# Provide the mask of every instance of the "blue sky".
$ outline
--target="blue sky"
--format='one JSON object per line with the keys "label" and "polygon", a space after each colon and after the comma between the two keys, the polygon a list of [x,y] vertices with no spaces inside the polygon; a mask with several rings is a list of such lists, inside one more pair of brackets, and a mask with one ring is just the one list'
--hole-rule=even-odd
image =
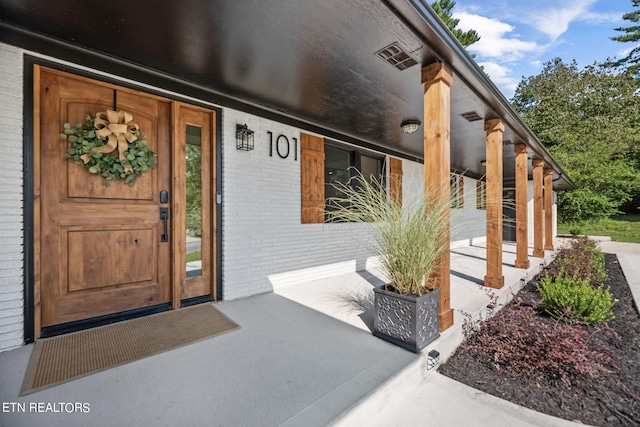
{"label": "blue sky", "polygon": [[559,57],[567,63],[575,59],[580,67],[603,61],[607,58],[621,57],[632,48],[631,44],[612,41],[610,37],[621,34],[613,28],[630,26],[630,22],[622,20],[622,15],[633,10],[630,0],[458,0],[452,12],[455,18],[460,19],[459,28],[465,30],[473,28],[480,34],[482,40],[468,47],[469,52],[476,55],[476,60],[508,99],[512,97],[517,84],[525,77],[538,74],[546,61]]}

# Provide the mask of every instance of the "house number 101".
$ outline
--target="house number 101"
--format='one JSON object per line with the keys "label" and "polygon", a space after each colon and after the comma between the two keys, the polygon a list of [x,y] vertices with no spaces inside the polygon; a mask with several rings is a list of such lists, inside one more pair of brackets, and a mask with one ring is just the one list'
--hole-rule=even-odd
{"label": "house number 101", "polygon": [[[273,140],[273,132],[268,131],[270,138],[269,155],[273,158],[274,144],[275,146],[275,150],[279,157],[283,159],[288,158],[291,150],[289,139],[284,135],[279,135],[276,139],[275,144]],[[293,149],[294,161],[297,161],[297,150],[298,142],[297,138],[292,138],[293,142]]]}

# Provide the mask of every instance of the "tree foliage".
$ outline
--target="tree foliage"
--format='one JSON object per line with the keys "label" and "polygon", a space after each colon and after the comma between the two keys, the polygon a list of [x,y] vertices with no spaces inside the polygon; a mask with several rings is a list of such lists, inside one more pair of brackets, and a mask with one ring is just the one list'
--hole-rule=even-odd
{"label": "tree foliage", "polygon": [[456,3],[455,1],[447,0],[439,0],[431,3],[431,6],[438,15],[464,47],[466,47],[480,40],[480,37],[475,30],[470,30],[465,32],[457,28],[459,20],[452,17],[452,10]]}
{"label": "tree foliage", "polygon": [[202,202],[201,194],[202,190],[201,177],[201,170],[202,160],[201,147],[197,145],[186,144],[186,180],[185,184],[186,190],[186,227],[194,235],[199,237],[202,233]]}
{"label": "tree foliage", "polygon": [[636,92],[637,88],[631,70],[621,71],[608,64],[595,64],[579,70],[575,61],[567,64],[558,58],[547,63],[539,75],[529,77],[520,83],[512,100],[514,107],[578,186],[579,190],[560,194],[559,213],[562,221],[573,221],[610,216],[639,195],[640,185],[640,99]]}
{"label": "tree foliage", "polygon": [[611,37],[612,40],[627,43],[634,43],[635,47],[631,49],[628,55],[616,62],[616,65],[627,65],[640,79],[640,0],[631,0],[633,8],[634,7],[638,9],[623,15],[623,19],[631,22],[631,26],[615,28],[615,30],[622,33],[621,35],[615,37]]}

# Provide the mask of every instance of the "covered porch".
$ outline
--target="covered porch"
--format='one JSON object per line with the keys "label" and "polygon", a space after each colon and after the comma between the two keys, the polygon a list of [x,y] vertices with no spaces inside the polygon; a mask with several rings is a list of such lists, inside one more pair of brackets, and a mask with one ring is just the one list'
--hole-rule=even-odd
{"label": "covered porch", "polygon": [[[455,323],[424,351],[417,355],[373,337],[369,330],[371,289],[382,278],[375,269],[286,286],[271,293],[215,304],[223,313],[241,326],[235,331],[75,380],[22,397],[18,396],[33,344],[0,354],[0,399],[6,404],[1,421],[10,426],[61,426],[164,425],[277,426],[374,425],[399,406],[406,391],[432,383],[439,389],[438,420],[452,418],[460,408],[474,406],[479,410],[473,415],[480,423],[498,419],[510,419],[510,425],[571,425],[566,422],[530,411],[490,396],[481,396],[482,406],[477,408],[478,392],[434,373],[436,369],[428,369],[427,353],[434,348],[444,361],[462,341],[461,326],[465,313],[475,318],[486,317],[489,297],[481,285],[486,271],[485,243],[451,250],[452,305]],[[505,301],[552,259],[554,252],[546,252],[544,258],[532,257],[529,269],[515,269],[515,245],[503,244],[505,286],[495,292],[500,304]],[[29,412],[30,403],[89,403],[89,413]],[[458,418],[462,425],[469,425],[470,419]],[[22,403],[27,412],[16,411]]]}
{"label": "covered porch", "polygon": [[[130,4],[118,1],[108,8],[88,8],[69,0],[52,10],[43,4],[6,2],[1,5],[0,41],[25,49],[30,61],[81,70],[123,82],[147,85],[153,90],[220,107],[228,118],[231,109],[292,127],[355,147],[376,151],[391,161],[424,163],[423,180],[438,183],[445,204],[450,199],[450,173],[465,175],[479,182],[486,212],[487,262],[482,281],[488,288],[504,287],[502,243],[504,189],[516,187],[515,220],[518,258],[516,265],[525,270],[529,264],[527,207],[529,179],[533,179],[534,256],[543,257],[543,249],[552,250],[552,191],[574,185],[480,67],[472,59],[425,2],[412,0],[336,2],[303,1],[288,6],[267,2],[194,1],[187,6],[168,2],[159,7],[149,2]],[[242,172],[242,164],[232,171],[231,153],[225,152],[225,161],[220,160],[223,185],[216,190],[216,201],[226,218],[240,218],[249,211],[224,202],[237,195],[221,187],[233,189],[234,176]],[[442,258],[438,281],[441,291],[440,330],[447,330],[453,323],[449,277],[450,261]],[[37,270],[34,279],[25,276],[27,323],[35,322],[35,332],[27,331],[26,342],[38,336],[39,278]],[[221,275],[238,285],[241,270],[221,237]],[[261,292],[267,284],[263,272],[258,272],[257,283],[246,289],[232,289],[233,283],[224,284],[225,298]],[[31,212],[37,191],[25,185],[25,212]],[[37,247],[37,240],[25,226],[25,244]],[[418,132],[406,133],[400,126],[407,122],[418,124]],[[238,233],[225,222],[227,236]],[[75,15],[81,15],[85,26],[77,26]],[[27,163],[25,179],[30,179],[32,165]],[[276,269],[280,260],[270,260]],[[180,305],[173,296],[172,307]],[[25,263],[39,265],[29,258]],[[325,196],[319,193],[321,206]],[[300,163],[306,162],[302,151]]]}

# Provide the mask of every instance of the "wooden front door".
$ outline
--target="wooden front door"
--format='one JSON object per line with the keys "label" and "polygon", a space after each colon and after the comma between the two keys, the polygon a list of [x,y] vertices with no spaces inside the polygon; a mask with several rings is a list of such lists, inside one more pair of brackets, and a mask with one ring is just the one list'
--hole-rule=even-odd
{"label": "wooden front door", "polygon": [[[39,337],[41,328],[162,304],[178,308],[182,299],[212,294],[215,286],[212,274],[214,255],[212,201],[210,191],[214,187],[212,161],[214,149],[213,114],[163,98],[47,68],[36,66],[34,73],[35,88],[34,213],[36,227],[34,235],[35,251],[34,259],[35,337]],[[85,116],[109,110],[123,110],[131,114],[145,135],[150,149],[157,153],[157,166],[137,178],[134,187],[116,179],[106,187],[102,176],[92,174],[80,165],[68,162],[64,155],[70,144],[59,137],[65,123],[84,122]],[[185,236],[187,215],[185,203],[187,190],[185,186],[187,139],[180,137],[179,125],[200,128],[202,188],[200,199],[202,228],[189,238]],[[197,279],[188,280],[186,271],[187,241],[200,241],[200,267]],[[163,208],[168,214],[168,220],[161,219]],[[191,118],[190,111],[199,117]],[[165,190],[167,197],[160,197]]]}

